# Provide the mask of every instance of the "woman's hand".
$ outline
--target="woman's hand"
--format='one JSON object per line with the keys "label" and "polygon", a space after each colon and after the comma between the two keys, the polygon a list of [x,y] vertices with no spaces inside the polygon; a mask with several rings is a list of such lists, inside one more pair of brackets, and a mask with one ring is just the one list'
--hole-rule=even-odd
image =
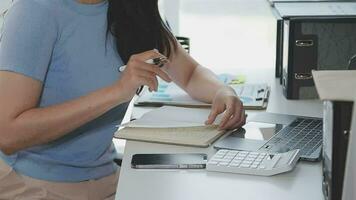
{"label": "woman's hand", "polygon": [[120,79],[117,83],[120,89],[120,92],[124,93],[125,99],[126,101],[130,101],[135,94],[138,88],[144,85],[148,86],[150,91],[157,91],[158,85],[158,81],[156,76],[158,76],[164,80],[168,82],[172,81],[168,74],[161,69],[157,66],[153,64],[147,64],[146,61],[150,59],[165,57],[156,50],[151,50],[138,54],[132,55],[129,60],[123,73]]}
{"label": "woman's hand", "polygon": [[246,118],[244,109],[242,103],[234,91],[231,87],[222,87],[216,94],[214,99],[213,99],[211,112],[206,123],[208,125],[212,124],[215,120],[218,115],[225,112],[220,123],[219,128],[221,130],[230,130],[241,127],[246,123]]}

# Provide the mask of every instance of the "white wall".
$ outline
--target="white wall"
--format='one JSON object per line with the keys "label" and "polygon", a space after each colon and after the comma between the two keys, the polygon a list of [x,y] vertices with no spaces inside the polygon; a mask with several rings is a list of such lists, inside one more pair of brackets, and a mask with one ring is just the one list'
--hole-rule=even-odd
{"label": "white wall", "polygon": [[168,20],[170,25],[172,29],[172,31],[175,35],[179,35],[180,32],[179,31],[180,5],[180,0],[161,0],[159,1],[160,5],[160,9],[162,16],[163,16]]}
{"label": "white wall", "polygon": [[275,18],[271,12],[271,8],[266,0],[180,0],[180,35],[185,36],[190,38],[191,55],[203,66],[207,67],[218,74],[225,73],[231,73],[242,74],[252,68],[258,73],[260,69],[266,68],[270,69],[274,66],[275,52],[276,22]]}

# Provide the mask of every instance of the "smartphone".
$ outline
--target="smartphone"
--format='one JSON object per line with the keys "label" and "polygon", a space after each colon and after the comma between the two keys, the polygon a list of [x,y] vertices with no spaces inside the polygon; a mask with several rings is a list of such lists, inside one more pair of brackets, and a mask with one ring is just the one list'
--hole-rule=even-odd
{"label": "smartphone", "polygon": [[205,169],[207,161],[207,154],[135,154],[132,158],[131,163],[131,167],[137,169]]}

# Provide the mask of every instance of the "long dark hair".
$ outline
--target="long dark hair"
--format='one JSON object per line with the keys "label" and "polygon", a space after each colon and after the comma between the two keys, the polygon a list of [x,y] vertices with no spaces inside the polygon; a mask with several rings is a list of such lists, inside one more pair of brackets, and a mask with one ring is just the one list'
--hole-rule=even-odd
{"label": "long dark hair", "polygon": [[109,0],[108,17],[108,31],[115,36],[117,50],[124,63],[127,63],[131,55],[143,52],[148,50],[157,49],[166,56],[170,57],[177,47],[176,41],[169,29],[162,19],[159,12],[158,5],[158,0]]}

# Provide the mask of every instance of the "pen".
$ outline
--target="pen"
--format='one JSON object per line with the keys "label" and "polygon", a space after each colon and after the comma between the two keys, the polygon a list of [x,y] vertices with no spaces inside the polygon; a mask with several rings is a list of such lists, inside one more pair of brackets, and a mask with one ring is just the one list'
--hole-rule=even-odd
{"label": "pen", "polygon": [[[157,67],[161,67],[160,68],[164,66],[164,64],[168,63],[167,62],[167,59],[164,57],[160,57],[158,58],[150,59],[145,62],[148,64],[154,64],[159,66]],[[120,67],[119,70],[121,72],[123,72],[126,68],[128,66],[124,65]]]}
{"label": "pen", "polygon": [[[150,59],[145,62],[148,64],[152,64],[156,65],[161,68],[162,67],[168,62],[167,58],[163,57],[157,57],[159,58]],[[144,87],[145,86],[141,86],[137,89],[136,94],[139,95],[141,93]],[[126,69],[127,66],[126,65],[119,67],[119,71],[122,72]]]}

